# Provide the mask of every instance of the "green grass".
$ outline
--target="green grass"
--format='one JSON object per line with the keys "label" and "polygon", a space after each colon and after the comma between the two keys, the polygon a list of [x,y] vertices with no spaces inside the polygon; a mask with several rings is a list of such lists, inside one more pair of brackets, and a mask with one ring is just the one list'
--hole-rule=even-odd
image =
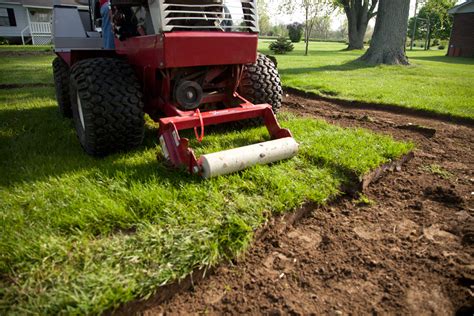
{"label": "green grass", "polygon": [[34,83],[41,84],[53,84],[52,77],[52,70],[51,63],[54,57],[53,55],[31,56],[0,56],[0,84],[30,84]]}
{"label": "green grass", "polygon": [[[161,285],[183,278],[196,268],[203,268],[234,257],[246,249],[255,231],[272,215],[291,210],[310,200],[321,205],[339,194],[339,188],[355,174],[360,176],[382,164],[396,158],[412,149],[411,144],[397,142],[387,136],[377,135],[361,129],[344,129],[317,120],[298,118],[284,113],[279,117],[283,125],[290,128],[301,145],[300,152],[295,158],[268,166],[258,166],[242,172],[206,181],[166,167],[162,160],[157,160],[156,126],[149,122],[144,143],[138,150],[101,159],[90,158],[80,148],[71,122],[61,118],[57,112],[53,88],[22,88],[11,90],[0,90],[0,274],[0,314],[56,314],[61,313],[96,314],[130,300],[151,296]],[[269,138],[263,127],[226,133],[211,130],[201,145],[192,142],[198,153],[210,152],[265,140]],[[47,60],[41,56],[24,58],[31,67],[22,68],[26,82],[51,82],[50,70],[46,70]],[[1,63],[0,70],[14,71],[10,64]]]}
{"label": "green grass", "polygon": [[51,45],[0,45],[0,52],[48,52],[52,52],[53,49]]}
{"label": "green grass", "polygon": [[[335,98],[383,104],[393,104],[409,108],[420,109],[460,117],[474,118],[474,95],[472,85],[474,81],[474,59],[446,57],[446,51],[435,49],[428,51],[416,50],[407,52],[412,66],[369,66],[364,63],[353,61],[361,55],[364,51],[342,51],[346,46],[340,43],[326,43],[310,42],[310,56],[304,56],[304,43],[296,43],[294,51],[286,55],[277,55],[279,69],[284,85],[326,96]],[[270,53],[268,46],[271,40],[260,40],[260,48],[263,53]]]}

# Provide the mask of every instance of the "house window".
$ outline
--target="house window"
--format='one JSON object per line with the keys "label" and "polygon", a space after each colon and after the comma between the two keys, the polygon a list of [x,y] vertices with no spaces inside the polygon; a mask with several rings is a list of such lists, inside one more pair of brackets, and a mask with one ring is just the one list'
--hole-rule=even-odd
{"label": "house window", "polygon": [[35,10],[37,9],[30,11],[31,21],[34,22],[51,22],[51,11],[41,10]]}
{"label": "house window", "polygon": [[17,26],[15,17],[14,12],[15,11],[11,8],[0,8],[0,26]]}

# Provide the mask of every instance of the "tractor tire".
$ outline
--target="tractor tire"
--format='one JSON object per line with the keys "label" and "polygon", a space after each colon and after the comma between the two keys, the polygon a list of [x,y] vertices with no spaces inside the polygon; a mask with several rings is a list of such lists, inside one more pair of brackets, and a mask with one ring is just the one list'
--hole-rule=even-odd
{"label": "tractor tire", "polygon": [[262,104],[266,103],[271,105],[275,114],[279,110],[282,104],[282,100],[283,92],[280,77],[277,68],[270,58],[264,55],[259,53],[255,64],[249,64],[244,66],[244,73],[238,90],[241,95],[249,101],[255,104]]}
{"label": "tractor tire", "polygon": [[69,87],[69,83],[70,71],[69,67],[60,57],[56,57],[52,62],[55,87],[56,97],[58,105],[59,113],[64,117],[68,118],[72,118],[72,108],[70,100]]}
{"label": "tractor tire", "polygon": [[76,131],[81,145],[88,154],[101,157],[120,151],[125,151],[133,149],[142,143],[144,135],[144,127],[143,96],[140,85],[131,66],[122,60],[113,58],[93,58],[80,61],[71,68],[70,87],[71,102]]}

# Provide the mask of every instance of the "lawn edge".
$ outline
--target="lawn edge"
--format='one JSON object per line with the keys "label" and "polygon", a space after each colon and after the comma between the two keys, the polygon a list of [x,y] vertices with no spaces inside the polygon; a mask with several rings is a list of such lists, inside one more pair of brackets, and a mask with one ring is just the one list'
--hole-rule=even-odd
{"label": "lawn edge", "polygon": [[422,118],[434,119],[445,122],[458,124],[470,127],[474,127],[474,118],[467,117],[444,113],[423,109],[410,108],[395,104],[391,104],[368,102],[356,100],[349,100],[341,98],[329,97],[313,92],[284,85],[283,88],[285,93],[289,93],[298,96],[315,100],[330,102],[342,107],[353,109],[362,109],[387,112],[412,116]]}
{"label": "lawn edge", "polygon": [[[334,196],[324,204],[318,204],[314,202],[306,202],[295,210],[286,213],[282,215],[271,216],[262,226],[255,231],[250,247],[244,252],[248,252],[256,242],[263,240],[271,231],[282,233],[310,215],[315,209],[323,207],[336,201],[344,195],[354,196],[365,191],[370,185],[376,182],[390,172],[401,172],[402,166],[410,162],[415,156],[413,150],[393,161],[383,164],[361,177],[355,174],[350,176],[349,183],[341,185],[340,194]],[[148,309],[162,304],[182,292],[188,291],[214,273],[221,266],[229,264],[225,261],[211,267],[196,268],[189,275],[182,279],[157,288],[156,293],[147,299],[136,299],[126,303],[121,304],[119,307],[110,309],[104,312],[105,315],[124,315],[140,314]]]}

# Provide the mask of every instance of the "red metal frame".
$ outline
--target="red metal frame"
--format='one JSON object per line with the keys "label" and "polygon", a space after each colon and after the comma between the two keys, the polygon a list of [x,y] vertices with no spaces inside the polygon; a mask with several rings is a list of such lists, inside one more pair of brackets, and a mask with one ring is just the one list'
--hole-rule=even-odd
{"label": "red metal frame", "polygon": [[238,107],[206,112],[199,114],[193,111],[179,112],[177,116],[163,118],[159,120],[159,136],[161,145],[166,159],[170,161],[173,166],[187,168],[189,172],[196,174],[200,174],[202,170],[202,163],[201,159],[197,159],[193,151],[189,146],[189,139],[179,137],[179,130],[183,130],[188,129],[231,122],[261,117],[272,139],[276,139],[288,137],[292,137],[291,132],[287,129],[281,128],[273,112],[271,105],[266,104],[254,105],[235,93],[234,96],[242,101]]}
{"label": "red metal frame", "polygon": [[[134,67],[143,89],[146,113],[159,122],[159,137],[165,156],[174,167],[184,167],[194,174],[201,173],[201,162],[189,146],[189,139],[179,137],[179,130],[201,128],[203,134],[204,126],[261,117],[273,139],[291,137],[290,131],[280,127],[270,105],[266,104],[255,105],[246,100],[238,94],[238,88],[242,74],[244,64],[254,63],[257,58],[258,35],[250,33],[193,32],[183,31],[128,38],[124,41],[115,40],[116,51],[98,50],[73,50],[69,52],[57,52],[57,54],[71,66],[84,58],[122,56]],[[183,71],[203,73],[202,88],[213,92],[204,94],[201,105],[212,105],[218,108],[209,110],[203,108],[199,111],[180,111],[173,99],[173,85]]]}

